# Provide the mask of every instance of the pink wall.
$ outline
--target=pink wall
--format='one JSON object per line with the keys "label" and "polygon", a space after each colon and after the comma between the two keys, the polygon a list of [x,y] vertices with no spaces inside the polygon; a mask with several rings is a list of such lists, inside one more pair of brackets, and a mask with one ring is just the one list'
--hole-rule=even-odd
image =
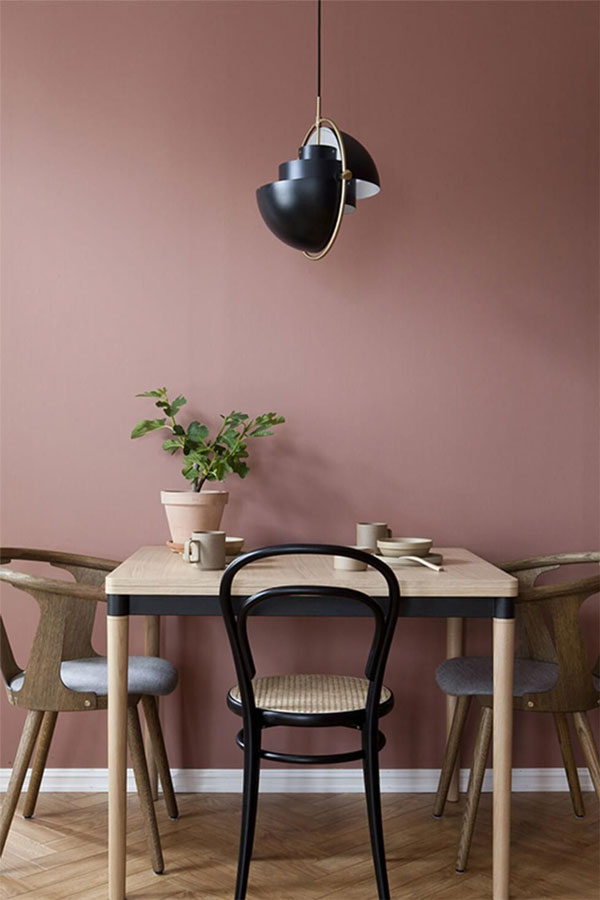
{"label": "pink wall", "polygon": [[[492,560],[598,546],[597,471],[598,5],[590,3],[328,3],[324,12],[324,111],[365,142],[378,163],[384,190],[345,222],[339,245],[325,261],[314,265],[275,240],[260,221],[253,190],[276,176],[276,164],[292,156],[313,114],[313,7],[305,2],[8,3],[2,7],[3,173],[3,542],[120,557],[166,537],[158,490],[180,486],[177,471],[152,437],[133,444],[128,435],[133,424],[151,410],[133,394],[163,384],[190,397],[190,411],[213,420],[220,411],[277,409],[288,417],[284,431],[255,449],[250,479],[227,483],[233,495],[224,524],[252,545],[289,539],[352,541],[356,519],[387,519],[399,533],[431,533],[439,545],[464,545]],[[242,762],[232,739],[238,724],[224,706],[232,670],[221,622],[166,620],[165,653],[180,665],[182,685],[164,706],[173,765],[238,766]],[[433,681],[433,669],[444,653],[444,627],[440,621],[402,621],[398,629],[388,679],[400,701],[389,723],[384,766],[437,766],[441,756],[443,699]],[[321,624],[260,622],[268,668],[314,662],[324,650],[332,667],[343,667],[344,649],[356,658],[362,622]],[[104,715],[98,714],[90,731],[78,715],[63,717],[49,765],[105,766]],[[527,717],[517,723],[516,765],[559,765],[550,723]],[[5,613],[20,659],[24,661],[36,616],[29,597],[3,590]],[[11,764],[23,716],[2,699],[2,765]],[[488,646],[488,627],[475,627],[471,649]]]}

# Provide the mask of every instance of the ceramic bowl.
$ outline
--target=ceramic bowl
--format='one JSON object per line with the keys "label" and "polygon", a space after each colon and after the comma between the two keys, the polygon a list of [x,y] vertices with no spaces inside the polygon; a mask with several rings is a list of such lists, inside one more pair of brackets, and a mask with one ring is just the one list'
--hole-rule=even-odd
{"label": "ceramic bowl", "polygon": [[[350,557],[340,556],[334,556],[333,561],[334,569],[344,571],[363,571],[367,569],[367,563]],[[368,548],[364,546],[356,546],[352,549],[357,549],[367,553],[373,552]]]}
{"label": "ceramic bowl", "polygon": [[244,538],[226,536],[226,552],[227,556],[233,556],[237,555],[242,552],[244,544]]}
{"label": "ceramic bowl", "polygon": [[381,539],[377,541],[378,549],[383,556],[398,557],[406,555],[419,556],[423,557],[428,554],[432,546],[433,541],[431,539],[419,538],[395,537],[393,538]]}

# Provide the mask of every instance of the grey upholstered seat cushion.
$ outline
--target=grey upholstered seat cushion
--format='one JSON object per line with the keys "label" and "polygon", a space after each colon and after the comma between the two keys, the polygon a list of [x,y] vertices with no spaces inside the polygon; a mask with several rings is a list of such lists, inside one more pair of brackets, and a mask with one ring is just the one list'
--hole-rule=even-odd
{"label": "grey upholstered seat cushion", "polygon": [[[493,695],[492,657],[457,657],[445,661],[437,667],[435,676],[438,685],[445,693],[456,696],[465,695]],[[540,693],[550,691],[558,680],[558,664],[543,662],[532,660],[515,658],[515,664],[513,696],[519,697],[529,693]]]}
{"label": "grey upholstered seat cushion", "polygon": [[596,691],[600,692],[600,676],[594,675],[593,676],[593,681]]}
{"label": "grey upholstered seat cushion", "polygon": [[[173,691],[178,681],[177,669],[165,659],[147,656],[130,656],[128,666],[128,690],[129,694],[166,695]],[[61,665],[61,678],[66,687],[76,692],[93,693],[103,696],[108,694],[108,678],[107,661],[105,657],[64,661]],[[12,679],[10,686],[13,691],[20,690],[24,682],[24,673]]]}

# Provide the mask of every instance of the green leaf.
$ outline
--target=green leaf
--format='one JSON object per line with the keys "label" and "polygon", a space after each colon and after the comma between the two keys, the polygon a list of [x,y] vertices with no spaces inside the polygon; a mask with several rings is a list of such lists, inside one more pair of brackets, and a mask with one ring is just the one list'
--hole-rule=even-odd
{"label": "green leaf", "polygon": [[209,437],[209,430],[207,426],[193,420],[188,427],[187,434],[189,440],[195,443],[202,443]]}
{"label": "green leaf", "polygon": [[171,438],[164,441],[162,445],[162,448],[167,451],[176,452],[182,448],[182,444],[180,440]]}
{"label": "green leaf", "polygon": [[163,419],[153,419],[151,420],[147,419],[142,421],[135,426],[131,433],[131,438],[137,438],[145,434],[158,429],[164,427],[166,419],[162,418]]}
{"label": "green leaf", "polygon": [[161,388],[155,390],[136,394],[135,397],[155,397],[162,398],[166,396],[167,390],[166,388]]}
{"label": "green leaf", "polygon": [[197,476],[198,472],[197,467],[193,464],[186,462],[182,468],[182,473],[185,478],[189,480],[194,480]]}
{"label": "green leaf", "polygon": [[171,415],[175,416],[181,407],[182,407],[187,403],[187,399],[182,395],[178,395],[171,403],[171,411],[172,409]]}
{"label": "green leaf", "polygon": [[269,412],[257,416],[253,423],[253,427],[249,434],[252,437],[261,437],[273,435],[273,433],[270,429],[276,425],[281,424],[285,422],[285,418],[273,412]]}
{"label": "green leaf", "polygon": [[269,436],[273,434],[273,431],[269,430],[269,426],[260,426],[254,430],[250,432],[250,437],[258,437]]}
{"label": "green leaf", "polygon": [[207,461],[208,451],[205,449],[199,449],[189,448],[186,455],[190,461],[192,461],[197,465],[201,467],[205,465]]}
{"label": "green leaf", "polygon": [[239,412],[233,411],[226,416],[222,416],[225,424],[232,428],[238,428],[240,424],[248,419],[249,417],[247,414]]}
{"label": "green leaf", "polygon": [[227,447],[232,448],[236,444],[238,440],[238,436],[236,432],[232,431],[226,431],[221,437],[221,438]]}

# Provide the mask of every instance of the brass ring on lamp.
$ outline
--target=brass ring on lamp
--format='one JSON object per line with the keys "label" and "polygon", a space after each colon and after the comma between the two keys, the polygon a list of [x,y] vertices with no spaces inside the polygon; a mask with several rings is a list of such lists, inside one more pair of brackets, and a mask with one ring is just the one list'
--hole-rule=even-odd
{"label": "brass ring on lamp", "polygon": [[325,247],[318,254],[313,254],[303,251],[303,255],[310,260],[318,260],[323,258],[331,249],[338,235],[344,213],[346,195],[347,183],[352,177],[352,173],[346,168],[346,156],[344,144],[341,133],[333,121],[327,118],[318,116],[307,132],[304,138],[301,146],[305,146],[312,134],[324,124],[328,126],[334,134],[338,144],[341,158],[341,178],[342,182],[341,187],[339,208],[334,228],[330,238]]}

